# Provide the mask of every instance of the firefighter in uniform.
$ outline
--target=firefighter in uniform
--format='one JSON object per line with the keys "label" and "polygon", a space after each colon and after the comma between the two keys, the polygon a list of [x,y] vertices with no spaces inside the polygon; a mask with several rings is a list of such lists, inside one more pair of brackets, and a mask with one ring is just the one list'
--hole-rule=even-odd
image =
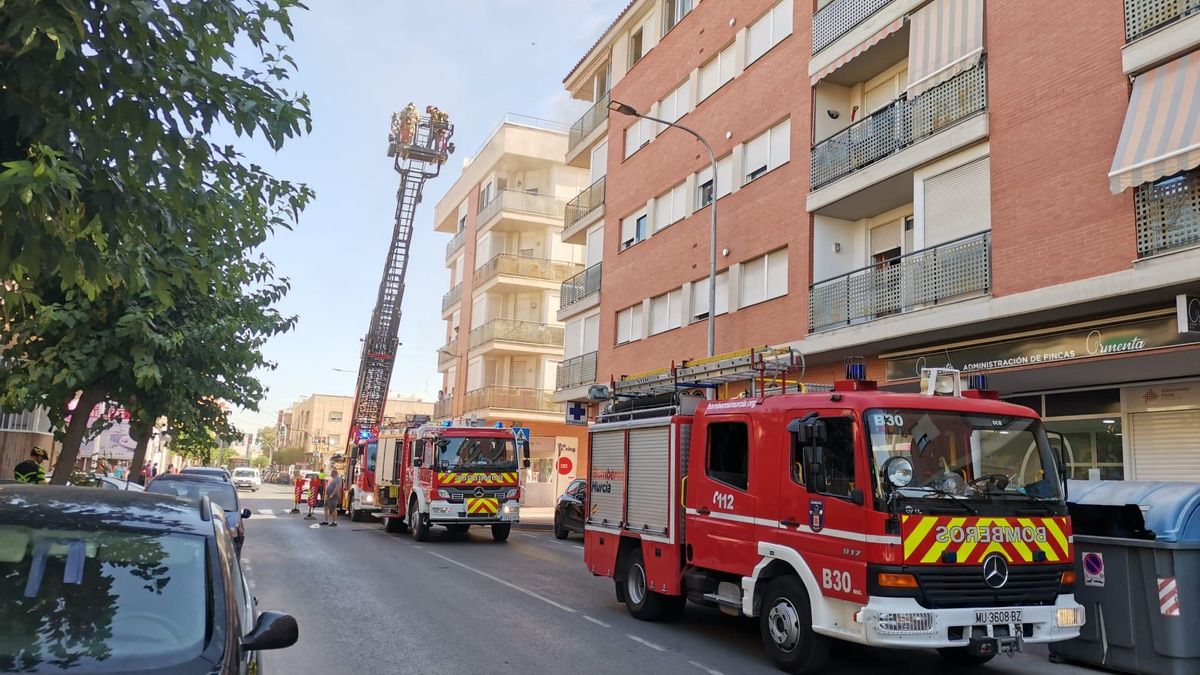
{"label": "firefighter in uniform", "polygon": [[33,484],[41,484],[46,482],[46,473],[42,463],[48,460],[48,453],[42,448],[36,446],[31,449],[30,458],[18,463],[14,470],[14,478],[18,481]]}

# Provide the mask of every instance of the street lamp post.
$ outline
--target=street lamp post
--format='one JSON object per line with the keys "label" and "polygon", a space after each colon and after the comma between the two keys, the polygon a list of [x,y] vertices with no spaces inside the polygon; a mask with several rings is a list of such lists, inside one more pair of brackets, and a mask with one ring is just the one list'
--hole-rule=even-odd
{"label": "street lamp post", "polygon": [[625,115],[645,119],[679,129],[691,135],[701,142],[709,154],[712,174],[712,198],[710,204],[710,250],[708,287],[707,356],[712,357],[715,352],[715,306],[717,250],[717,210],[718,184],[716,156],[709,142],[697,132],[687,127],[662,119],[642,114],[631,106],[612,99],[608,105],[609,110]]}

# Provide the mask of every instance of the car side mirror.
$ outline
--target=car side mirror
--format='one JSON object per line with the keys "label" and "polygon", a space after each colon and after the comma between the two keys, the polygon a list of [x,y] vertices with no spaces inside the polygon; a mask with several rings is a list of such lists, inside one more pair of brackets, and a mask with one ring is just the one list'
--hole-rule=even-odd
{"label": "car side mirror", "polygon": [[823,446],[818,444],[804,446],[803,451],[805,484],[807,489],[810,493],[819,493],[824,485],[823,450]]}
{"label": "car side mirror", "polygon": [[241,645],[244,650],[251,651],[257,651],[286,648],[295,644],[298,639],[298,626],[296,620],[290,615],[278,612],[263,612],[257,619],[254,629],[248,634],[242,637]]}
{"label": "car side mirror", "polygon": [[247,519],[251,517],[252,513],[249,508],[243,508],[241,512],[241,516],[243,519]]}

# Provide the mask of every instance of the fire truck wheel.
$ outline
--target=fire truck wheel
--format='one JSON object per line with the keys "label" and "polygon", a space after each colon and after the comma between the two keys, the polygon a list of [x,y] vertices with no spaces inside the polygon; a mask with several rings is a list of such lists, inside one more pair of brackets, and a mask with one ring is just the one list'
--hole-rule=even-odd
{"label": "fire truck wheel", "polygon": [[778,667],[785,672],[801,674],[813,672],[822,666],[828,655],[830,645],[828,639],[813,632],[807,591],[797,576],[782,576],[771,581],[766,591],[760,613],[760,630],[765,649]]}
{"label": "fire truck wheel", "polygon": [[384,527],[386,532],[393,533],[403,533],[407,531],[407,524],[402,518],[388,518],[384,520]]}
{"label": "fire truck wheel", "polygon": [[970,669],[987,663],[993,659],[995,655],[981,656],[970,655],[966,647],[938,648],[939,655],[948,663],[963,669]]}
{"label": "fire truck wheel", "polygon": [[417,503],[414,499],[409,506],[409,521],[408,525],[414,540],[418,542],[424,542],[428,540],[429,536],[430,526],[428,520],[422,517],[417,508]]}
{"label": "fire truck wheel", "polygon": [[631,549],[627,555],[623,578],[623,594],[624,600],[631,615],[640,620],[647,621],[669,621],[677,619],[682,615],[686,602],[685,596],[669,596],[648,589],[643,553],[638,549]]}
{"label": "fire truck wheel", "polygon": [[495,524],[491,525],[491,530],[494,541],[499,542],[503,542],[507,540],[510,534],[511,528],[511,523],[504,523],[502,524]]}

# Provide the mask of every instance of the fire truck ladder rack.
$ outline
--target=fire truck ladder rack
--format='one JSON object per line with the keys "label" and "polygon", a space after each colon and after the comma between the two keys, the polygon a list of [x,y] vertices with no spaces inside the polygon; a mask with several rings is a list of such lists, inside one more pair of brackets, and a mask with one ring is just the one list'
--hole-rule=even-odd
{"label": "fire truck ladder rack", "polygon": [[370,325],[363,345],[347,449],[359,439],[361,429],[377,433],[381,424],[398,344],[398,331],[416,207],[420,203],[425,182],[437,175],[455,146],[450,142],[454,129],[446,114],[435,108],[427,108],[427,116],[420,116],[411,102],[403,111],[393,114],[387,155],[394,158],[394,168],[400,176],[393,233]]}
{"label": "fire truck ladder rack", "polygon": [[661,370],[613,381],[610,389],[615,399],[673,394],[681,390],[697,388],[714,389],[720,385],[735,382],[754,381],[759,392],[780,393],[795,385],[795,391],[818,391],[828,389],[822,385],[803,384],[799,379],[790,380],[788,376],[796,372],[802,377],[805,366],[803,354],[789,347],[761,347],[710,358],[686,361]]}

